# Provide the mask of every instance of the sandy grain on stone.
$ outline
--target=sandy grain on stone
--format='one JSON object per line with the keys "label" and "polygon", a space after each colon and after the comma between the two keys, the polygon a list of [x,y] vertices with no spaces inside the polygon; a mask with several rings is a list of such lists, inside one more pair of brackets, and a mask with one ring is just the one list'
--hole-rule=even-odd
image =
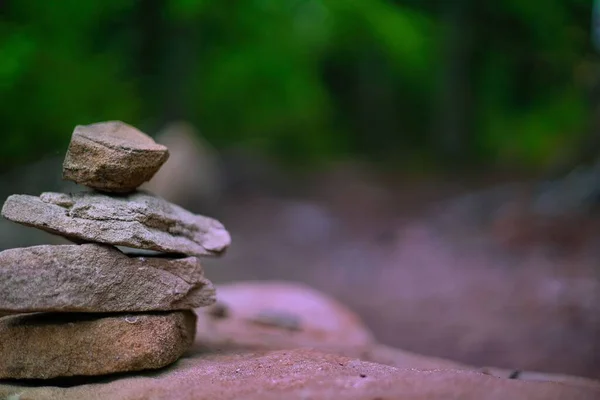
{"label": "sandy grain on stone", "polygon": [[144,376],[127,377],[106,383],[92,384],[67,388],[47,387],[33,388],[14,385],[0,385],[0,396],[19,393],[30,399],[58,400],[103,399],[127,400],[140,399],[164,400],[169,399],[189,400],[278,399],[334,399],[355,400],[392,399],[426,400],[435,399],[496,400],[595,400],[600,393],[600,389],[552,382],[529,382],[496,378],[472,371],[444,369],[431,370],[401,369],[315,351],[295,349],[265,352],[224,351],[219,353],[196,353],[184,358],[174,367],[148,377]]}
{"label": "sandy grain on stone", "polygon": [[[194,340],[196,317],[193,311],[174,311],[176,312],[145,314],[105,314],[49,313],[25,314],[0,318],[0,379],[14,378],[19,379],[45,379],[57,377],[102,375],[111,373],[161,368],[174,362],[186,351]],[[33,394],[31,398],[44,398]],[[79,399],[87,399],[91,397],[84,396]]]}

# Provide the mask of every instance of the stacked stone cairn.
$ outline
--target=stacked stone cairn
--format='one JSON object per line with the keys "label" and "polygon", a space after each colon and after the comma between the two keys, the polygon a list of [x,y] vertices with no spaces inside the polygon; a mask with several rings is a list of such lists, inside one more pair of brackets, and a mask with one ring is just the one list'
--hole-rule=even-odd
{"label": "stacked stone cairn", "polygon": [[196,325],[195,308],[209,306],[216,301],[214,286],[204,276],[198,257],[221,255],[230,244],[230,235],[221,223],[211,218],[194,214],[153,194],[138,190],[141,184],[151,179],[168,158],[168,149],[132,126],[116,121],[75,127],[63,166],[63,178],[90,188],[77,193],[44,193],[40,196],[12,195],[4,203],[1,215],[9,220],[67,238],[75,244],[47,245],[11,249],[0,252],[0,317],[0,359],[0,379],[45,379],[61,377],[92,376],[160,368],[175,362],[189,349],[194,340]]}

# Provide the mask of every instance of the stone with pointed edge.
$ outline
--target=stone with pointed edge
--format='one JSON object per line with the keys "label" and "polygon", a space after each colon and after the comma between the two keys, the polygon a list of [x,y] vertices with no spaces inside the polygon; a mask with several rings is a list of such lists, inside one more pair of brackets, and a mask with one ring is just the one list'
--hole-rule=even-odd
{"label": "stone with pointed edge", "polygon": [[165,146],[158,144],[150,137],[132,126],[120,121],[109,121],[86,125],[75,126],[63,165],[63,179],[72,181],[101,191],[123,193],[131,192],[145,182],[150,180],[154,175],[167,160],[169,156],[168,150]]}

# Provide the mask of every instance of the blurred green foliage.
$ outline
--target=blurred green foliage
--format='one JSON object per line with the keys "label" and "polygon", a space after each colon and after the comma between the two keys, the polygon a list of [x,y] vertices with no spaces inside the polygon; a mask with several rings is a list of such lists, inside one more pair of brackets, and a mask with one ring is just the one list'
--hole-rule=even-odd
{"label": "blurred green foliage", "polygon": [[375,159],[423,163],[444,155],[446,128],[453,126],[460,160],[543,166],[569,148],[586,132],[590,114],[586,94],[596,70],[588,33],[591,9],[590,0],[547,0],[542,3],[517,0],[480,1],[302,0],[127,0],[79,1],[4,0],[0,4],[0,114],[4,130],[0,156],[0,169],[54,152],[64,151],[74,125],[119,119],[152,133],[173,118],[185,118],[197,124],[205,137],[217,147],[246,146],[286,160],[310,163],[342,157],[371,157]]}

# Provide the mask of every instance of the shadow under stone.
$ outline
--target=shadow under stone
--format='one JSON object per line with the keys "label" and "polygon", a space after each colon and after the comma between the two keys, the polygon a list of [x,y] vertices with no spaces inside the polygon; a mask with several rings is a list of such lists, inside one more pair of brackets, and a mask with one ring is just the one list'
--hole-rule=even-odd
{"label": "shadow under stone", "polygon": [[148,378],[155,378],[172,370],[178,362],[177,360],[175,363],[160,369],[128,372],[110,374],[98,376],[82,376],[60,377],[45,379],[0,379],[0,384],[34,388],[41,387],[51,387],[66,388],[94,384],[107,384],[121,379],[147,377]]}
{"label": "shadow under stone", "polygon": [[9,326],[14,325],[24,326],[64,325],[65,324],[86,322],[99,320],[105,318],[115,318],[140,315],[141,316],[151,316],[166,315],[174,311],[148,311],[146,312],[128,312],[94,313],[70,312],[44,312],[25,314],[18,314],[6,315],[7,320],[5,323]]}

